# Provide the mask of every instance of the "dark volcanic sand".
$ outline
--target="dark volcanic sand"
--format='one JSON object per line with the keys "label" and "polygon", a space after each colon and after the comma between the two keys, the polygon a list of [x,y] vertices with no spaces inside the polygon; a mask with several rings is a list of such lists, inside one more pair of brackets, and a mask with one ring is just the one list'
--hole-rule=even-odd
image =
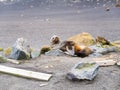
{"label": "dark volcanic sand", "polygon": [[[80,9],[76,9],[50,10],[48,9],[44,10],[36,9],[32,10],[16,11],[1,12],[0,19],[0,42],[1,42],[0,46],[5,48],[8,47],[12,46],[17,38],[22,37],[27,38],[31,46],[35,48],[39,48],[43,45],[48,45],[50,37],[55,34],[60,36],[62,40],[64,40],[71,36],[82,32],[86,32],[90,33],[95,37],[99,35],[104,37],[112,41],[120,39],[120,8],[111,7],[111,10],[107,12],[104,7],[98,7],[100,8]],[[71,68],[76,63],[80,61],[80,60],[84,61],[84,59],[78,58],[72,57],[74,58],[66,57],[54,57],[42,56],[38,58],[27,63],[19,65],[9,64],[11,63],[5,63],[5,65],[16,67],[24,68],[30,70],[46,72],[53,73],[53,75],[52,79],[48,82],[37,81],[24,78],[17,77],[10,75],[0,73],[0,90],[120,90],[120,68],[116,66],[105,67],[101,67],[99,71],[98,76],[92,81],[70,82],[65,76],[66,74]],[[39,85],[44,83],[48,83],[48,85],[47,86],[39,87],[41,86]],[[51,66],[48,70],[45,66]],[[89,60],[89,57],[85,59]]]}

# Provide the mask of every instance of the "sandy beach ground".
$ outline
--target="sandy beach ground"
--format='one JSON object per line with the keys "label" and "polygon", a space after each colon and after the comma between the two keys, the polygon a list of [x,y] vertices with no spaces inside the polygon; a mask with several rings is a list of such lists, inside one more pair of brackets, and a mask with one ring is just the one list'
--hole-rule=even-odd
{"label": "sandy beach ground", "polygon": [[[11,47],[13,45],[17,38],[22,37],[26,38],[31,46],[34,48],[40,49],[43,45],[49,45],[49,40],[52,35],[57,35],[61,37],[61,40],[65,40],[69,37],[83,32],[87,32],[94,36],[94,37],[98,36],[102,36],[106,38],[111,41],[118,40],[120,40],[120,8],[117,8],[113,6],[111,8],[110,6],[110,11],[106,11],[104,7],[91,8],[81,9],[75,9],[77,8],[69,9],[70,8],[62,9],[43,9],[41,10],[40,8],[32,9],[21,10],[1,12],[0,17],[0,47],[7,48],[7,47]],[[66,74],[74,65],[75,64],[81,61],[90,60],[91,60],[91,58],[87,58],[67,57],[61,57],[45,56],[43,55],[38,58],[27,62],[23,64],[17,65],[9,63],[4,63],[4,65],[21,68],[29,70],[51,73],[53,74],[53,76],[49,82],[45,82],[41,81],[28,79],[0,73],[0,90],[54,90],[120,90],[120,67],[116,66],[104,67],[100,67],[99,72],[96,78],[92,81],[86,81],[74,82],[70,81],[66,78]],[[48,85],[41,87],[40,88],[40,84],[44,84],[44,83]],[[46,66],[50,66],[47,69]]]}

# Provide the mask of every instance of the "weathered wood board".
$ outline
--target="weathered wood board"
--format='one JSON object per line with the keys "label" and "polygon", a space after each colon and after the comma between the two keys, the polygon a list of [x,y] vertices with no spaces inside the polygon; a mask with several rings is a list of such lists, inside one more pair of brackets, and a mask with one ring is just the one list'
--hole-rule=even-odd
{"label": "weathered wood board", "polygon": [[94,57],[93,62],[95,62],[100,66],[111,66],[116,64],[118,62],[115,60],[109,59],[99,58],[95,58]]}
{"label": "weathered wood board", "polygon": [[5,65],[0,65],[0,72],[1,72],[14,75],[17,76],[25,77],[28,78],[40,80],[47,81],[52,77],[52,74],[49,74],[37,72],[25,70],[11,67],[3,66]]}

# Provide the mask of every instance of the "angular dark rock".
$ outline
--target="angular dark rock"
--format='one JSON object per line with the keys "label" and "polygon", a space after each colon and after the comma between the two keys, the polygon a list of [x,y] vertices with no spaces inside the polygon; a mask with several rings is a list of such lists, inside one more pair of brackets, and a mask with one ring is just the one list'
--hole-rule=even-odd
{"label": "angular dark rock", "polygon": [[26,46],[29,46],[25,44],[26,40],[23,38],[18,38],[15,44],[13,45],[11,53],[9,58],[19,60],[21,60],[26,59],[24,60],[29,59],[30,59],[30,53],[28,51],[29,48]]}
{"label": "angular dark rock", "polygon": [[11,59],[20,60],[26,59],[25,60],[30,58],[25,52],[18,49],[14,47],[13,46],[12,51],[10,57]]}

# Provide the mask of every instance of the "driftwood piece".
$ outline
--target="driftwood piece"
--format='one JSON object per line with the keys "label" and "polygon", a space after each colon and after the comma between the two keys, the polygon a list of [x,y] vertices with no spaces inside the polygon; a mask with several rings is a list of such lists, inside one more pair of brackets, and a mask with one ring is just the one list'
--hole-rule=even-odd
{"label": "driftwood piece", "polygon": [[16,60],[10,59],[6,59],[6,61],[16,64],[20,64],[21,62]]}
{"label": "driftwood piece", "polygon": [[95,62],[100,66],[111,66],[116,64],[118,62],[115,60],[111,59],[99,58],[95,58],[94,57],[93,62]]}
{"label": "driftwood piece", "polygon": [[15,64],[20,64],[22,62],[15,60],[6,58],[2,56],[0,58],[0,62],[9,62]]}
{"label": "driftwood piece", "polygon": [[9,67],[1,65],[0,66],[0,72],[7,73],[8,74],[12,74],[12,75],[24,77],[34,79],[46,81],[47,81],[53,76],[51,74],[47,74],[38,72],[30,71],[21,69]]}

